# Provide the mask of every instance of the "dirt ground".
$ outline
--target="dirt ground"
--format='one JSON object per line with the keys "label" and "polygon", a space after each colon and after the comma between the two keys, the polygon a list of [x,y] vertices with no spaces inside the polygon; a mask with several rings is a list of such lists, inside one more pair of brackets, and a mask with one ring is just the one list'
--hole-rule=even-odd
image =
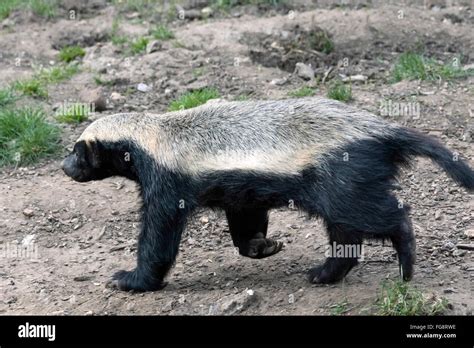
{"label": "dirt ground", "polygon": [[[82,91],[99,88],[93,80],[97,74],[110,83],[99,87],[108,100],[108,108],[79,126],[63,126],[64,155],[91,120],[122,111],[165,111],[172,100],[186,91],[206,86],[215,86],[227,100],[244,95],[257,99],[287,98],[290,91],[314,83],[317,95],[326,96],[327,84],[307,82],[291,72],[261,64],[250,58],[249,52],[256,48],[251,36],[275,32],[296,21],[302,27],[317,25],[330,33],[335,46],[333,52],[323,60],[313,57],[317,75],[333,67],[330,78],[361,74],[369,78],[366,82],[352,82],[353,99],[350,103],[378,114],[381,101],[388,99],[398,102],[416,101],[420,106],[420,117],[400,116],[391,120],[436,136],[474,165],[474,98],[473,77],[448,81],[406,81],[390,83],[388,73],[398,53],[421,44],[429,56],[446,62],[460,55],[463,65],[474,64],[474,6],[471,1],[448,1],[405,1],[399,6],[396,1],[358,1],[356,6],[333,6],[330,1],[296,2],[288,8],[235,7],[227,14],[216,12],[205,20],[174,19],[169,25],[177,39],[162,42],[159,51],[126,57],[103,34],[111,28],[118,9],[100,1],[90,2],[79,9],[81,16],[74,20],[62,17],[46,20],[22,13],[15,13],[0,24],[0,84],[4,85],[20,77],[32,75],[32,66],[57,61],[57,44],[75,42],[85,43],[86,55],[82,62],[82,71],[69,81],[49,87],[49,100],[40,102],[52,115],[54,106],[66,100],[75,100]],[[324,260],[324,247],[327,240],[322,224],[293,211],[279,210],[271,212],[269,235],[286,243],[283,251],[267,260],[253,260],[240,256],[233,247],[223,214],[204,210],[191,221],[182,239],[179,257],[168,279],[169,285],[162,291],[142,294],[127,293],[106,288],[105,283],[116,270],[134,268],[139,216],[139,198],[135,183],[119,178],[83,184],[72,181],[61,172],[59,158],[27,167],[0,169],[0,246],[35,245],[33,256],[24,257],[7,254],[0,258],[0,314],[76,314],[85,315],[122,314],[252,314],[328,315],[344,304],[343,315],[376,314],[375,303],[383,280],[398,278],[398,261],[390,244],[370,242],[365,243],[365,259],[339,284],[324,286],[311,285],[306,278],[307,269]],[[429,160],[417,159],[411,169],[402,171],[399,195],[402,201],[411,205],[418,250],[416,272],[411,283],[425,293],[445,297],[451,305],[448,314],[472,315],[474,308],[473,287],[474,265],[473,252],[457,248],[459,244],[472,244],[474,224],[474,202],[471,195],[457,185]],[[122,33],[132,36],[144,35],[160,18],[141,20],[138,13],[126,13],[120,27]],[[201,10],[202,0],[185,5],[185,10]],[[152,88],[147,92],[136,91],[137,83],[144,83]],[[115,91],[125,98],[110,98]],[[348,57],[347,67],[337,63]],[[14,64],[19,56],[22,64]]]}

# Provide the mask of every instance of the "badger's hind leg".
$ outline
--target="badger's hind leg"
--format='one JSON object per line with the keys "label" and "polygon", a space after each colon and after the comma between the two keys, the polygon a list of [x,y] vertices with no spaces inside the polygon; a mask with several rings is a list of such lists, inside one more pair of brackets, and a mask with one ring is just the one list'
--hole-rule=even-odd
{"label": "badger's hind leg", "polygon": [[352,268],[358,264],[358,258],[360,256],[362,241],[361,235],[356,234],[344,226],[336,224],[332,225],[328,225],[327,228],[330,243],[329,247],[330,255],[328,256],[323,264],[310,269],[309,274],[309,278],[310,282],[320,284],[326,284],[336,282],[342,280]]}
{"label": "badger's hind leg", "polygon": [[239,253],[244,256],[258,259],[267,257],[275,254],[282,250],[283,243],[266,237],[268,226],[268,210],[261,208],[244,208],[240,209],[226,209],[226,215],[228,222],[230,232],[235,246],[239,249]]}

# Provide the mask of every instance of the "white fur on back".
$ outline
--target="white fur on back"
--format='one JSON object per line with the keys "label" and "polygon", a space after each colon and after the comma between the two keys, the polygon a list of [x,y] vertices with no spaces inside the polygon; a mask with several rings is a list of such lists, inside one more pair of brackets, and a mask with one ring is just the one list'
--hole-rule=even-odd
{"label": "white fur on back", "polygon": [[322,155],[353,141],[391,134],[397,126],[388,123],[365,111],[358,110],[339,102],[320,98],[303,98],[274,101],[254,101],[209,103],[196,108],[163,114],[135,113],[119,114],[105,117],[93,122],[84,132],[78,140],[120,141],[125,140],[132,140],[160,164],[172,170],[176,169],[186,173],[197,175],[207,171],[230,170],[241,170],[289,174],[296,174],[309,165],[321,165]]}

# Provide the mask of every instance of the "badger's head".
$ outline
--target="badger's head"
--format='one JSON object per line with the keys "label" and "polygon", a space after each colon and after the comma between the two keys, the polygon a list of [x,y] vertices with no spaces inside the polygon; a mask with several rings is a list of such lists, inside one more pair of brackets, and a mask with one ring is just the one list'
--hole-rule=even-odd
{"label": "badger's head", "polygon": [[[105,134],[103,129],[96,127],[93,122],[84,132],[75,144],[73,150],[63,161],[61,166],[66,175],[79,182],[85,182],[93,180],[99,180],[113,176],[123,176],[133,180],[137,180],[136,172],[131,154],[132,149],[129,142],[117,139],[112,139],[109,135],[101,137],[98,129]],[[113,131],[109,128],[109,132]]]}

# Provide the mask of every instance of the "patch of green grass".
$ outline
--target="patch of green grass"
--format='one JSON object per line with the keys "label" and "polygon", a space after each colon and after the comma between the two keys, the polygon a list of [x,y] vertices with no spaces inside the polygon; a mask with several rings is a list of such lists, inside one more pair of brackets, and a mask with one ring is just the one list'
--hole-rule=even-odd
{"label": "patch of green grass", "polygon": [[80,71],[78,64],[69,64],[67,65],[59,65],[54,67],[41,69],[37,74],[37,77],[45,83],[57,83],[66,80],[70,78],[74,75]]}
{"label": "patch of green grass", "polygon": [[147,8],[148,8],[150,4],[152,5],[157,2],[155,1],[157,0],[114,0],[113,3],[114,5],[118,6],[121,10],[125,11],[136,12],[144,13]]}
{"label": "patch of green grass", "polygon": [[13,10],[31,10],[35,14],[42,17],[47,18],[53,18],[56,14],[56,10],[58,6],[58,0],[0,0],[0,20],[8,17]]}
{"label": "patch of green grass", "polygon": [[4,0],[0,1],[0,20],[8,17],[12,11],[18,7],[20,3],[20,0]]}
{"label": "patch of green grass", "polygon": [[209,4],[215,8],[222,10],[228,10],[233,7],[241,5],[265,5],[276,6],[280,5],[286,1],[284,0],[212,0]]}
{"label": "patch of green grass", "polygon": [[25,95],[34,97],[45,98],[49,95],[48,94],[45,83],[36,77],[33,78],[21,80],[14,83],[13,88],[22,94]]}
{"label": "patch of green grass", "polygon": [[90,109],[88,105],[77,103],[79,104],[74,104],[56,113],[56,118],[58,122],[65,123],[80,123],[88,119],[90,113]]}
{"label": "patch of green grass", "polygon": [[21,165],[32,163],[42,158],[55,154],[59,150],[60,133],[58,127],[46,121],[46,117],[44,111],[40,109],[27,108],[15,109],[5,108],[0,110],[0,165],[5,165],[15,163]]}
{"label": "patch of green grass", "polygon": [[11,104],[17,99],[13,92],[12,88],[3,88],[5,89],[0,89],[0,107],[4,107],[10,104]]}
{"label": "patch of green grass", "polygon": [[179,110],[192,108],[198,106],[207,102],[208,100],[218,98],[220,95],[216,89],[212,88],[203,88],[205,89],[198,90],[191,92],[185,94],[176,100],[172,101],[168,109],[170,111],[175,111]]}
{"label": "patch of green grass", "polygon": [[322,31],[316,31],[312,33],[311,34],[308,39],[308,46],[315,50],[328,54],[334,50],[334,45],[332,41],[328,35],[325,31],[321,30]]}
{"label": "patch of green grass", "polygon": [[419,290],[411,286],[406,282],[399,280],[397,281],[385,281],[382,285],[382,290],[376,304],[380,315],[402,316],[425,315],[436,315],[443,314],[448,307],[448,303],[446,299],[441,298],[437,298],[434,296],[428,296],[424,294]]}
{"label": "patch of green grass", "polygon": [[32,12],[42,17],[47,18],[52,18],[56,16],[56,10],[58,6],[58,4],[56,0],[28,0],[26,5],[30,8]]}
{"label": "patch of green grass", "polygon": [[114,18],[112,24],[112,28],[110,33],[110,37],[111,41],[114,45],[123,45],[129,41],[129,37],[122,35],[119,34],[120,18]]}
{"label": "patch of green grass", "polygon": [[332,315],[342,315],[349,311],[350,310],[348,307],[349,304],[346,299],[342,301],[333,305],[329,306],[331,316]]}
{"label": "patch of green grass", "polygon": [[[463,70],[460,63],[456,64],[453,63],[449,64],[441,64],[432,59],[427,58],[420,54],[412,52],[403,52],[398,58],[391,71],[391,75],[393,82],[398,82],[402,80],[432,80],[443,79],[447,80],[457,78],[469,76],[474,74],[474,69],[467,70]],[[456,57],[456,62],[460,62],[460,59]]]}
{"label": "patch of green grass", "polygon": [[118,35],[113,35],[112,37],[111,35],[111,40],[112,44],[117,45],[115,46],[120,46],[125,44],[131,40],[126,36]]}
{"label": "patch of green grass", "polygon": [[167,40],[172,39],[175,37],[172,31],[169,29],[164,25],[160,25],[158,26],[152,30],[150,34],[156,39],[161,40]]}
{"label": "patch of green grass", "polygon": [[130,52],[133,54],[137,54],[141,53],[145,51],[147,46],[149,42],[149,39],[145,37],[141,37],[141,38],[136,39],[130,43]]}
{"label": "patch of green grass", "polygon": [[327,96],[328,98],[337,100],[342,101],[348,101],[352,99],[352,91],[351,86],[347,86],[343,83],[339,81],[337,81],[330,86],[327,92]]}
{"label": "patch of green grass", "polygon": [[47,89],[47,85],[51,83],[57,83],[70,78],[79,71],[79,66],[72,64],[67,65],[60,65],[50,68],[43,68],[36,72],[36,74],[31,78],[18,81],[13,84],[13,88],[23,94],[28,96],[45,98],[48,96]]}
{"label": "patch of green grass", "polygon": [[68,63],[74,60],[79,57],[81,58],[85,56],[85,50],[82,48],[78,46],[69,46],[62,48],[59,53],[59,60]]}
{"label": "patch of green grass", "polygon": [[309,86],[304,86],[294,91],[290,91],[288,94],[289,96],[298,98],[301,97],[312,96],[316,93],[315,92],[314,88],[308,87]]}

